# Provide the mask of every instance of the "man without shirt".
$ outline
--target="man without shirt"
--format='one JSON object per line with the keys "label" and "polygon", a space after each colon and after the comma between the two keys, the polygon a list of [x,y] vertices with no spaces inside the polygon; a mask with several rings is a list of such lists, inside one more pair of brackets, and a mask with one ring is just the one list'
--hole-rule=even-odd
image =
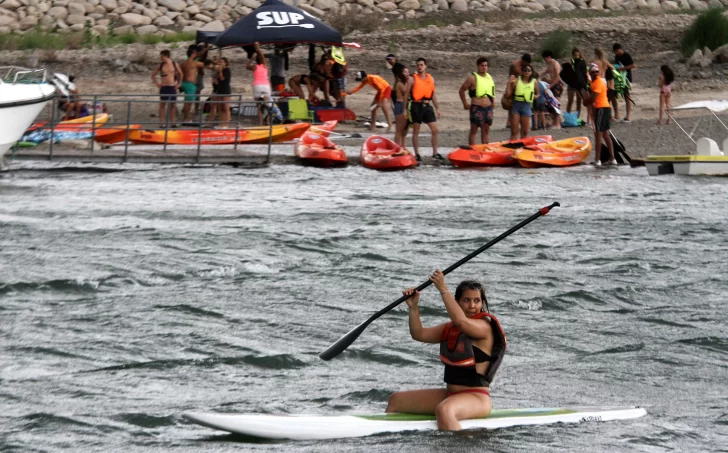
{"label": "man without shirt", "polygon": [[187,59],[180,64],[183,75],[181,86],[184,93],[184,98],[185,102],[183,108],[184,122],[187,123],[191,121],[191,111],[193,103],[198,101],[197,89],[198,73],[200,69],[204,69],[204,63],[197,60],[198,54],[197,45],[189,45],[187,52]]}
{"label": "man without shirt", "polygon": [[[160,52],[161,63],[157,66],[153,72],[152,77],[153,82],[159,89],[160,98],[159,115],[160,120],[164,121],[163,126],[168,124],[175,125],[176,112],[174,104],[176,101],[176,95],[184,75],[178,65],[171,60],[171,55],[170,51],[165,49]],[[169,122],[167,122],[167,106],[169,103]],[[157,81],[157,74],[160,74],[160,82]]]}
{"label": "man without shirt", "polygon": [[[561,65],[557,60],[553,58],[553,53],[549,50],[545,50],[542,54],[544,61],[547,65],[546,73],[542,79],[544,81],[549,83],[548,87],[551,91],[554,97],[560,102],[560,98],[563,92],[564,84],[560,77]],[[552,115],[554,122],[554,126],[561,129],[561,116],[554,113]]]}

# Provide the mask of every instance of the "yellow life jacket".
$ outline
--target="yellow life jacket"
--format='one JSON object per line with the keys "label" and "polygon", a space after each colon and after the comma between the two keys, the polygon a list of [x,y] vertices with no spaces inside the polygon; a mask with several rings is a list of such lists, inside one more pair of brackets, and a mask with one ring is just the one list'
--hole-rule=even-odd
{"label": "yellow life jacket", "polygon": [[487,96],[491,98],[495,98],[495,86],[492,77],[488,72],[485,76],[480,76],[477,72],[473,72],[476,82],[475,97],[480,98]]}
{"label": "yellow life jacket", "polygon": [[342,47],[332,46],[331,51],[331,55],[335,62],[344,65],[346,64],[346,60],[344,56],[343,49]]}
{"label": "yellow life jacket", "polygon": [[536,80],[532,78],[529,83],[524,83],[521,77],[518,77],[516,87],[514,95],[514,101],[527,102],[533,104],[534,97],[535,93],[535,86]]}

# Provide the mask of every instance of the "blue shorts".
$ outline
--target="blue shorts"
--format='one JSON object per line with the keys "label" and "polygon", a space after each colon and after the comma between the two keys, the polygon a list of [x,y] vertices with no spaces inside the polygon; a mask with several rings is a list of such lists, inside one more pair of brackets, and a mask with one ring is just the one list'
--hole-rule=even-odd
{"label": "blue shorts", "polygon": [[404,113],[405,113],[404,102],[399,101],[394,103],[394,112],[395,116],[398,116]]}
{"label": "blue shorts", "polygon": [[531,117],[532,115],[531,103],[522,101],[514,101],[513,103],[511,112],[522,117]]}

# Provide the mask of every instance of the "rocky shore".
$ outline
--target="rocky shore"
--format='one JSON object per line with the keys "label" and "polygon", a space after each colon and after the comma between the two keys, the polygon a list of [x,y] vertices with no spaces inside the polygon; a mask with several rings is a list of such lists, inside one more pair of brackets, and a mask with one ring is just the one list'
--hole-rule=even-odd
{"label": "rocky shore", "polygon": [[[221,31],[259,6],[263,2],[258,0],[10,0],[0,0],[0,33],[22,33],[36,29],[65,33],[84,30],[87,26],[97,35],[112,33],[119,35],[130,33],[164,35],[178,32]],[[373,13],[385,15],[384,20],[388,18],[411,18],[438,11],[512,11],[524,13],[563,12],[578,10],[630,11],[635,10],[669,11],[674,10],[703,10],[712,7],[728,7],[728,0],[469,0],[283,0],[325,20],[332,15],[364,14]]]}

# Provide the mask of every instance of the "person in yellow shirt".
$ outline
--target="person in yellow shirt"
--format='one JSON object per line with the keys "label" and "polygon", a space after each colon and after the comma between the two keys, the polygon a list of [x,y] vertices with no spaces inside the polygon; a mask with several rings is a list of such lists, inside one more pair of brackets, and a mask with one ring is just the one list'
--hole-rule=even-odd
{"label": "person in yellow shirt", "polygon": [[377,109],[381,107],[384,113],[388,125],[386,131],[388,134],[390,132],[392,125],[390,110],[390,102],[392,93],[392,89],[388,82],[380,76],[376,75],[369,75],[364,71],[357,72],[355,80],[361,83],[359,86],[347,92],[347,95],[352,95],[364,87],[369,86],[373,88],[377,91],[370,107],[371,115],[370,128],[371,132],[376,130],[376,121]]}
{"label": "person in yellow shirt", "polygon": [[601,158],[602,138],[606,142],[609,155],[609,164],[613,165],[617,165],[614,155],[613,143],[610,136],[610,128],[611,110],[608,98],[608,90],[606,81],[599,76],[600,67],[595,63],[592,63],[589,68],[591,94],[584,96],[584,105],[593,109],[594,129],[595,136],[594,145],[595,158],[594,165],[601,166]]}

